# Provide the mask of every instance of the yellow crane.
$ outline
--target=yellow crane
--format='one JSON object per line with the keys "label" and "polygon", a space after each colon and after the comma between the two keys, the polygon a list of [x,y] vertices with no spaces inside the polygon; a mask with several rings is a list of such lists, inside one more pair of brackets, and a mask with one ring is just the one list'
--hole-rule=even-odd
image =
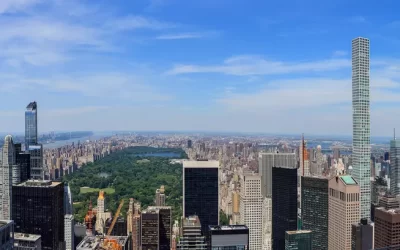
{"label": "yellow crane", "polygon": [[117,220],[119,216],[121,210],[124,203],[124,199],[123,201],[122,199],[117,210],[115,214],[111,224],[107,232],[106,237],[106,238],[103,243],[103,249],[112,250],[121,250],[122,248],[115,239],[112,239],[108,236],[110,236]]}

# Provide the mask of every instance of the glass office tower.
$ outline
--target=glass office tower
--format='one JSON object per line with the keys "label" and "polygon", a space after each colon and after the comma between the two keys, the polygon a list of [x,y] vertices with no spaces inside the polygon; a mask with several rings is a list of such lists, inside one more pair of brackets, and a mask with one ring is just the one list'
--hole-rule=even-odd
{"label": "glass office tower", "polygon": [[28,148],[30,144],[31,145],[36,145],[38,142],[38,136],[37,115],[37,103],[35,102],[30,102],[26,108],[25,115],[25,148]]}

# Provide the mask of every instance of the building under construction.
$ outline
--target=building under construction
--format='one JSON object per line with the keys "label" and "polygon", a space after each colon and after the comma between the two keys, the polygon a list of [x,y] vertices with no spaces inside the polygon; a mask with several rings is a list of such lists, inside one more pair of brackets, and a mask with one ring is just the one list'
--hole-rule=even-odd
{"label": "building under construction", "polygon": [[76,249],[79,250],[132,250],[131,241],[132,243],[130,236],[110,236],[106,237],[100,236],[86,236],[79,244]]}

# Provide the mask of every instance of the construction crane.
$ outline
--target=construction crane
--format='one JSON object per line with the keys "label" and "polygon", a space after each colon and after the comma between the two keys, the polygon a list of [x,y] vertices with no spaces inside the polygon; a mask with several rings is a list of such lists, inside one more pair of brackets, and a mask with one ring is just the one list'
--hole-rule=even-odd
{"label": "construction crane", "polygon": [[122,199],[117,210],[115,214],[111,224],[107,232],[107,236],[110,236],[117,220],[119,216],[121,210],[124,203],[124,199],[123,201]]}
{"label": "construction crane", "polygon": [[102,245],[102,249],[107,250],[122,250],[122,248],[118,243],[116,239],[112,239],[110,236],[117,220],[119,216],[121,210],[124,203],[124,199],[123,201],[122,199],[117,210],[115,214],[111,224],[108,230],[106,235],[106,239],[104,240]]}

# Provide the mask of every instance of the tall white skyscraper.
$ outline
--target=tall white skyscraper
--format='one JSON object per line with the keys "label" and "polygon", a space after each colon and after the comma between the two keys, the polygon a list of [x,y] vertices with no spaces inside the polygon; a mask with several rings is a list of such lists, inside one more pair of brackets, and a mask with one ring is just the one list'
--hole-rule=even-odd
{"label": "tall white skyscraper", "polygon": [[14,147],[13,140],[11,135],[6,135],[2,152],[2,164],[0,168],[0,219],[5,220],[9,220],[12,218],[11,213],[12,209],[11,205],[12,191],[12,170],[15,165],[15,152]]}
{"label": "tall white skyscraper", "polygon": [[352,161],[353,169],[352,173],[354,177],[360,185],[361,201],[360,207],[361,211],[361,218],[370,218],[370,203],[371,199],[370,180],[370,159],[371,155],[370,140],[370,57],[370,43],[368,39],[359,37],[352,40],[352,95],[353,117],[353,144]]}
{"label": "tall white skyscraper", "polygon": [[262,242],[263,238],[262,234],[263,230],[263,215],[262,217],[263,209],[263,197],[261,191],[261,176],[254,174],[244,174],[241,185],[240,202],[240,223],[248,226],[249,230],[249,249],[262,249]]}
{"label": "tall white skyscraper", "polygon": [[390,142],[390,189],[392,194],[395,195],[400,195],[400,141],[395,138]]}

